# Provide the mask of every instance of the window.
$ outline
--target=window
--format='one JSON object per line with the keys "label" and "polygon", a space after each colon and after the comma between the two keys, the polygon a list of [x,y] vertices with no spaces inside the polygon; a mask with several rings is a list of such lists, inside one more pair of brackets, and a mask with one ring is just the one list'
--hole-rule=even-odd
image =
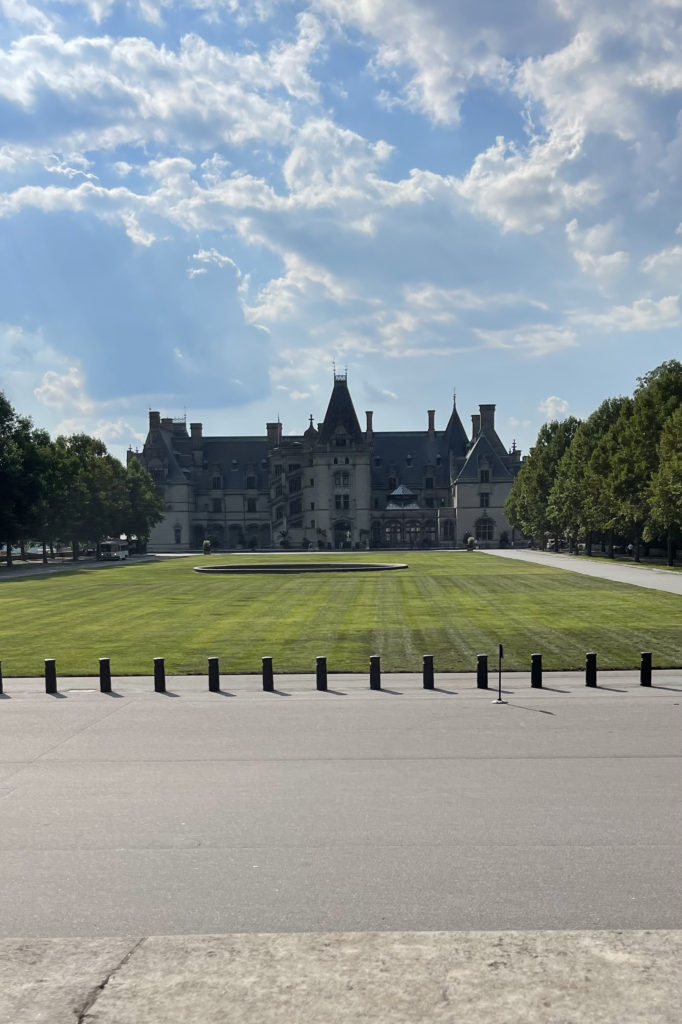
{"label": "window", "polygon": [[406,457],[406,463],[409,468],[412,464],[412,457],[409,453]]}
{"label": "window", "polygon": [[380,503],[378,498],[374,498],[374,507],[375,509],[379,509],[380,507]]}
{"label": "window", "polygon": [[441,456],[439,455],[437,455],[436,460],[436,465],[439,466],[441,465]]}
{"label": "window", "polygon": [[488,483],[490,478],[490,473],[489,469],[481,469],[480,474],[480,482],[484,483]]}
{"label": "window", "polygon": [[429,508],[433,508],[434,506],[434,501],[433,497],[427,497],[425,500],[425,507]]}
{"label": "window", "polygon": [[345,510],[349,509],[349,494],[335,494],[335,510]]}
{"label": "window", "polygon": [[475,528],[475,535],[477,540],[482,541],[490,541],[493,539],[494,529],[494,521],[486,516],[476,521]]}
{"label": "window", "polygon": [[290,463],[288,466],[288,472],[294,472],[299,469],[300,469],[300,464],[298,463]]}
{"label": "window", "polygon": [[212,501],[212,513],[220,513],[222,510],[222,500],[218,498],[214,498]]}
{"label": "window", "polygon": [[349,457],[345,457],[344,462],[346,463],[344,464],[349,464]]}
{"label": "window", "polygon": [[212,477],[211,484],[211,488],[215,490],[221,489],[222,484],[221,477],[217,475]]}
{"label": "window", "polygon": [[425,480],[425,488],[430,490],[434,488],[434,478],[432,477],[426,477]]}
{"label": "window", "polygon": [[375,467],[380,467],[382,463],[382,461],[381,457],[377,456],[376,458],[375,456],[374,463]]}
{"label": "window", "polygon": [[314,479],[312,478],[310,478],[309,482],[309,486],[312,487],[314,486]]}
{"label": "window", "polygon": [[281,521],[283,517],[283,506],[279,505],[275,509],[274,513],[275,521]]}
{"label": "window", "polygon": [[313,519],[311,519],[310,524],[310,528],[313,529],[315,528],[315,520]]}
{"label": "window", "polygon": [[182,541],[182,528],[179,526],[174,526],[174,534],[175,544],[179,545]]}
{"label": "window", "polygon": [[292,493],[297,492],[301,490],[301,480],[300,476],[298,477],[290,478],[288,485],[289,492]]}
{"label": "window", "polygon": [[310,502],[310,510],[313,511],[315,510],[315,502],[313,501],[314,502]]}
{"label": "window", "polygon": [[277,497],[281,497],[283,493],[283,488],[281,483],[278,483],[275,488],[275,496]]}
{"label": "window", "polygon": [[232,466],[233,470],[238,468],[238,466],[239,464],[237,459],[233,459],[232,462]]}
{"label": "window", "polygon": [[388,479],[388,487],[391,491],[396,489],[397,485],[396,477],[391,475]]}
{"label": "window", "polygon": [[335,439],[335,443],[336,447],[345,447],[346,445],[346,438],[342,437],[338,437]]}
{"label": "window", "polygon": [[339,472],[334,473],[334,482],[336,486],[348,487],[350,482],[350,477],[348,472]]}
{"label": "window", "polygon": [[255,513],[257,510],[257,504],[256,499],[252,498],[247,498],[247,513]]}
{"label": "window", "polygon": [[278,464],[274,467],[275,476],[277,477],[281,477],[283,469],[282,465]]}
{"label": "window", "polygon": [[489,500],[490,496],[488,492],[481,492],[479,496],[480,502],[480,507],[485,508],[489,507]]}
{"label": "window", "polygon": [[257,485],[256,482],[256,477],[252,475],[246,477],[246,485],[247,489],[255,489]]}
{"label": "window", "polygon": [[289,515],[294,516],[301,514],[302,510],[302,503],[300,499],[293,501],[289,504]]}

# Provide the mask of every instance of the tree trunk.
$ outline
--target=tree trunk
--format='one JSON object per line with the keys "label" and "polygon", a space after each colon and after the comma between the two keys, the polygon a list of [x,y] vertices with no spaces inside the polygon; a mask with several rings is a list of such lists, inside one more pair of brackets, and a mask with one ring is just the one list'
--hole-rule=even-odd
{"label": "tree trunk", "polygon": [[72,540],[72,560],[77,562],[79,553],[78,544],[77,540]]}
{"label": "tree trunk", "polygon": [[43,539],[42,546],[42,561],[43,565],[48,563],[47,552],[47,546],[45,541]]}
{"label": "tree trunk", "polygon": [[635,538],[634,553],[634,562],[640,562],[640,538],[638,533]]}
{"label": "tree trunk", "polygon": [[675,546],[673,542],[672,532],[668,530],[667,543],[667,564],[669,567],[673,567],[675,558]]}
{"label": "tree trunk", "polygon": [[592,556],[592,548],[593,540],[592,531],[588,531],[586,541],[586,552],[587,556]]}
{"label": "tree trunk", "polygon": [[614,536],[614,531],[609,529],[608,536],[607,557],[613,560],[614,556],[614,546],[613,542]]}
{"label": "tree trunk", "polygon": [[12,558],[11,545],[11,541],[7,541],[7,553],[6,562],[8,568],[13,565]]}

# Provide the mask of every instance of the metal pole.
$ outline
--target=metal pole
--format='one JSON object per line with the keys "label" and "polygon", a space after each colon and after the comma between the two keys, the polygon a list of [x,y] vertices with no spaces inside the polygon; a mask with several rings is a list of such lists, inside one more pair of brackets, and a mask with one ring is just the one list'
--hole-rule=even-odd
{"label": "metal pole", "polygon": [[498,698],[492,703],[501,704],[506,704],[507,702],[502,699],[502,660],[504,655],[503,644],[498,644]]}

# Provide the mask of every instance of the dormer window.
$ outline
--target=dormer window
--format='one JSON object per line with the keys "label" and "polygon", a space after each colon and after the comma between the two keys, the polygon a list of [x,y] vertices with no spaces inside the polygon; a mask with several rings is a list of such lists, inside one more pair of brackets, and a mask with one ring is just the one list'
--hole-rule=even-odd
{"label": "dormer window", "polygon": [[489,469],[485,468],[480,470],[480,483],[489,483],[490,477],[490,473]]}
{"label": "dormer window", "polygon": [[217,490],[221,489],[222,483],[221,478],[218,474],[212,477],[211,483],[211,487],[213,490]]}
{"label": "dormer window", "polygon": [[336,437],[335,439],[335,443],[336,447],[345,447],[346,445],[346,438],[344,437]]}

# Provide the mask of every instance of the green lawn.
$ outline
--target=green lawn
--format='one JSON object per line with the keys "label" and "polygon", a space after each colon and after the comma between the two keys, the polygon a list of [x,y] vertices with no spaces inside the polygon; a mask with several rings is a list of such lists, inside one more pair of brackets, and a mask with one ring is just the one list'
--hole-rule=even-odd
{"label": "green lawn", "polygon": [[[366,671],[371,654],[380,654],[385,671],[418,671],[423,654],[434,654],[436,671],[473,670],[479,651],[496,658],[498,642],[505,644],[505,669],[527,669],[532,652],[541,652],[546,669],[582,669],[587,651],[597,651],[599,668],[638,667],[641,650],[652,650],[656,667],[682,666],[682,599],[676,596],[598,580],[572,573],[465,552],[374,553],[346,556],[343,560],[406,560],[408,570],[378,573],[259,576],[207,576],[192,572],[193,564],[263,561],[265,556],[204,556],[76,570],[50,576],[10,580],[0,584],[0,658],[5,676],[42,675],[44,657],[56,658],[59,675],[97,675],[99,657],[110,657],[113,675],[152,673],[154,656],[164,656],[168,673],[204,673],[208,656],[219,655],[222,672],[259,672],[263,654],[273,656],[275,672],[313,672],[316,655],[327,655],[329,671]],[[296,560],[296,554],[266,557]]]}

